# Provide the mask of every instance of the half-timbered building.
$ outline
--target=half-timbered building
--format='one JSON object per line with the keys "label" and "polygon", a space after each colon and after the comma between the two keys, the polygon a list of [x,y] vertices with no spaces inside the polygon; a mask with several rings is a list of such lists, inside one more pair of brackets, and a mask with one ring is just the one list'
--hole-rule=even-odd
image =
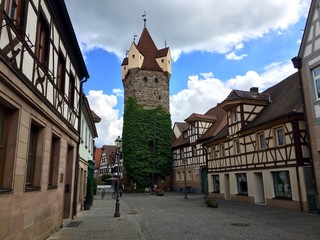
{"label": "half-timbered building", "polygon": [[1,21],[0,34],[0,210],[1,214],[0,219],[1,224],[0,239],[46,239],[50,233],[60,227],[63,219],[72,217],[72,211],[76,205],[74,197],[75,164],[78,151],[79,137],[79,124],[80,112],[79,101],[82,83],[88,78],[88,73],[76,39],[64,1],[60,0],[51,1],[47,0],[2,0],[0,7],[0,17]]}
{"label": "half-timbered building", "polygon": [[307,177],[310,183],[307,187],[307,196],[310,210],[316,212],[320,212],[320,201],[319,203],[320,195],[320,80],[320,32],[320,4],[319,0],[312,0],[307,20],[298,55],[292,59],[294,66],[298,70],[301,81],[304,97],[305,109],[308,126],[308,131],[310,138],[311,162],[310,167],[305,169],[308,173]]}
{"label": "half-timbered building", "polygon": [[185,123],[175,123],[173,130],[174,134],[174,140],[172,144],[173,158],[173,162],[171,180],[171,189],[174,191],[186,191],[200,193],[206,193],[206,155],[202,146],[202,143],[209,132],[214,134],[214,130],[219,127],[225,115],[225,111],[220,106],[216,106],[208,111],[204,114],[200,114],[192,113],[185,121]]}
{"label": "half-timbered building", "polygon": [[208,196],[234,200],[304,211],[309,209],[306,192],[306,174],[304,169],[311,165],[308,147],[301,94],[300,89],[298,72],[259,94],[258,88],[252,88],[248,91],[233,90],[229,95],[220,105],[227,113],[227,126],[205,143],[208,150]]}

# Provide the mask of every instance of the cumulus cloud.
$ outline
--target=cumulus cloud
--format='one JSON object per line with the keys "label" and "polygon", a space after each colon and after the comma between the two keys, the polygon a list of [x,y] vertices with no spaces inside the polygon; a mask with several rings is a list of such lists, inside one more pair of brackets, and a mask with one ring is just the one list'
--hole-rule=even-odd
{"label": "cumulus cloud", "polygon": [[188,80],[188,87],[185,89],[171,96],[170,101],[170,110],[173,123],[182,121],[188,117],[193,113],[198,113],[202,114],[219,103],[224,100],[233,89],[242,90],[248,90],[252,87],[258,87],[260,92],[263,91],[279,82],[289,76],[296,71],[293,67],[291,62],[284,63],[274,63],[267,66],[265,68],[261,73],[254,71],[248,71],[245,75],[241,76],[240,75],[226,81],[225,82],[219,79],[214,78],[212,73],[203,73],[198,75],[190,76]]}
{"label": "cumulus cloud", "polygon": [[147,26],[155,42],[159,49],[164,47],[166,41],[171,50],[173,59],[177,60],[182,52],[187,53],[197,50],[201,51],[216,52],[225,54],[242,48],[244,42],[261,37],[272,31],[281,32],[291,25],[295,24],[307,10],[310,0],[270,0],[257,3],[257,0],[244,0],[240,1],[232,0],[219,1],[205,0],[198,1],[188,0],[179,0],[173,1],[169,0],[155,1],[146,0],[134,1],[121,0],[113,1],[105,1],[65,0],[79,42],[84,52],[97,47],[102,48],[117,55],[122,60],[128,47],[128,40],[133,39],[134,34],[140,35],[143,27],[142,15],[145,10],[147,14]]}
{"label": "cumulus cloud", "polygon": [[234,51],[230,53],[226,55],[225,54],[226,59],[233,60],[240,60],[247,56],[247,54],[245,54],[237,55]]}
{"label": "cumulus cloud", "polygon": [[122,134],[122,130],[123,120],[122,116],[119,116],[119,110],[114,109],[118,102],[117,96],[104,94],[102,90],[90,90],[88,96],[87,96],[91,109],[101,118],[101,122],[96,124],[97,131],[99,136],[96,140],[96,146],[99,147],[106,144],[108,145],[113,144],[115,139]]}

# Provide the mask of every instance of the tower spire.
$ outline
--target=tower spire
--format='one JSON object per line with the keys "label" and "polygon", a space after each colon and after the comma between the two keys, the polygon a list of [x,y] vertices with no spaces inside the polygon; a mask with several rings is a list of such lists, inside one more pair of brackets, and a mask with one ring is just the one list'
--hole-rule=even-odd
{"label": "tower spire", "polygon": [[144,28],[146,28],[146,20],[147,22],[146,17],[146,12],[145,10],[143,15],[142,15],[144,23]]}

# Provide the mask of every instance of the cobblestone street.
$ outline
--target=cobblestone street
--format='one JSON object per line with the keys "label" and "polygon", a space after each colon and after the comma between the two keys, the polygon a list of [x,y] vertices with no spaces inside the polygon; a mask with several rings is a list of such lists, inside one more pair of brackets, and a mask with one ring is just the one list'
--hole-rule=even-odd
{"label": "cobblestone street", "polygon": [[77,215],[79,216],[68,224],[63,228],[49,238],[50,240],[59,239],[69,240],[76,239],[143,239],[147,240],[194,239],[285,239],[297,239],[301,240],[314,239],[320,239],[320,216],[316,214],[297,212],[257,205],[252,205],[230,201],[219,200],[219,207],[215,209],[206,207],[202,196],[198,195],[189,194],[188,199],[184,199],[184,195],[175,193],[165,193],[165,196],[157,196],[146,194],[124,194],[120,201],[120,206],[121,218],[113,218],[115,207],[115,200],[108,195],[105,199],[96,199],[90,211],[84,211]]}

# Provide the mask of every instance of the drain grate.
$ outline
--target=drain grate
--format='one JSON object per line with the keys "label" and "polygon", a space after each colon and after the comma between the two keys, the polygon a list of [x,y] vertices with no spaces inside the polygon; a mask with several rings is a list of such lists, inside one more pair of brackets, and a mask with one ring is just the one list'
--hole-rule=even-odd
{"label": "drain grate", "polygon": [[81,221],[73,221],[71,222],[67,225],[64,227],[77,227],[83,222]]}
{"label": "drain grate", "polygon": [[249,226],[249,224],[243,223],[231,223],[231,226],[237,226],[244,227]]}

